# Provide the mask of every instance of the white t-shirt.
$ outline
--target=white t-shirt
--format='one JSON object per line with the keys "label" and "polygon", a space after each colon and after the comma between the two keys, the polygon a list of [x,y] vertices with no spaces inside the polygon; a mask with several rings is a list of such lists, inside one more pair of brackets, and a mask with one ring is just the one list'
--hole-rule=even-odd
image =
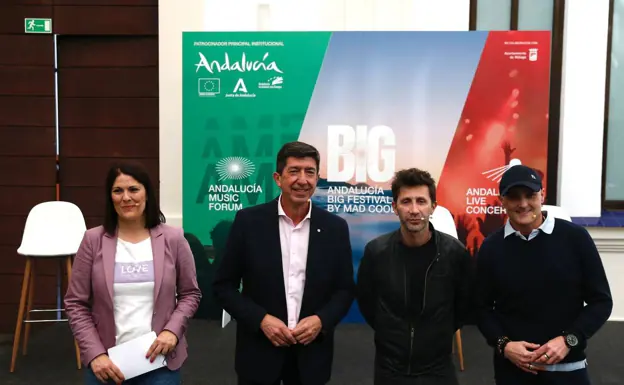
{"label": "white t-shirt", "polygon": [[114,284],[114,316],[116,328],[116,345],[148,333],[152,331],[152,320],[154,296],[154,271],[153,256],[150,238],[134,244],[118,238],[115,261]]}

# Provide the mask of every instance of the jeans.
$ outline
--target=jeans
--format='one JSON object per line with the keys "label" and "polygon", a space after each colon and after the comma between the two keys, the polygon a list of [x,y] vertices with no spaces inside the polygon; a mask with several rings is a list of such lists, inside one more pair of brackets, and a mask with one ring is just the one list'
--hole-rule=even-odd
{"label": "jeans", "polygon": [[[161,368],[123,382],[124,385],[180,385],[181,381],[180,371],[178,370],[172,371],[167,368]],[[102,385],[90,368],[86,368],[85,385]],[[115,384],[113,381],[109,380],[105,384]]]}

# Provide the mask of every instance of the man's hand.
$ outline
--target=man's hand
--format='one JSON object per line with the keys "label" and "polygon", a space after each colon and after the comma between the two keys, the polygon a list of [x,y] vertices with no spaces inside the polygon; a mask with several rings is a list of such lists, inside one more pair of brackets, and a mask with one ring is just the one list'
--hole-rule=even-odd
{"label": "man's hand", "polygon": [[549,341],[534,352],[535,358],[535,363],[539,364],[543,364],[550,365],[558,363],[562,360],[568,355],[570,350],[566,344],[563,336],[559,336]]}
{"label": "man's hand", "polygon": [[297,343],[297,342],[292,333],[284,323],[279,319],[271,315],[267,314],[263,319],[260,326],[263,332],[268,339],[272,342],[274,346],[278,347],[283,346],[289,346]]}
{"label": "man's hand", "polygon": [[537,371],[545,370],[543,367],[534,363],[537,356],[533,350],[540,348],[540,345],[526,342],[524,341],[511,341],[505,346],[504,355],[508,359],[520,369],[528,373],[537,374]]}
{"label": "man's hand", "polygon": [[299,322],[293,331],[294,336],[298,342],[304,345],[307,345],[316,339],[322,328],[322,323],[319,317],[315,315],[304,318]]}

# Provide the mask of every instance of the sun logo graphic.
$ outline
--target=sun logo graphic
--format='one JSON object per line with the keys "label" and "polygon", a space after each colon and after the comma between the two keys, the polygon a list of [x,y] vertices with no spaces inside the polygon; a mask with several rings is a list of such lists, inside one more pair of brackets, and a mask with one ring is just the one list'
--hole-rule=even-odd
{"label": "sun logo graphic", "polygon": [[255,166],[249,159],[242,157],[227,157],[218,161],[216,165],[216,171],[219,176],[219,181],[228,180],[239,180],[244,179],[252,175],[255,171]]}
{"label": "sun logo graphic", "polygon": [[501,167],[482,172],[482,175],[486,176],[486,178],[495,182],[500,182],[503,174],[510,168],[517,165],[521,165],[523,163],[518,159],[512,159],[509,164]]}

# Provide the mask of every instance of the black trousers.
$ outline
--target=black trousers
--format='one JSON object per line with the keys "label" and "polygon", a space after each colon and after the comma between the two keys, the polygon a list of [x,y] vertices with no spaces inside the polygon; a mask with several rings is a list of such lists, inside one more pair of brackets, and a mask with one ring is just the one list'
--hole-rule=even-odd
{"label": "black trousers", "polygon": [[[301,376],[298,366],[297,359],[297,354],[296,354],[298,346],[296,344],[294,347],[286,348],[284,364],[279,379],[272,383],[267,384],[243,378],[239,375],[238,379],[238,385],[302,385]],[[315,384],[318,385],[325,385],[323,384]]]}
{"label": "black trousers", "polygon": [[374,385],[458,385],[458,380],[456,375],[455,368],[450,358],[449,361],[441,367],[434,371],[417,375],[407,375],[388,371],[378,366],[375,366]]}

